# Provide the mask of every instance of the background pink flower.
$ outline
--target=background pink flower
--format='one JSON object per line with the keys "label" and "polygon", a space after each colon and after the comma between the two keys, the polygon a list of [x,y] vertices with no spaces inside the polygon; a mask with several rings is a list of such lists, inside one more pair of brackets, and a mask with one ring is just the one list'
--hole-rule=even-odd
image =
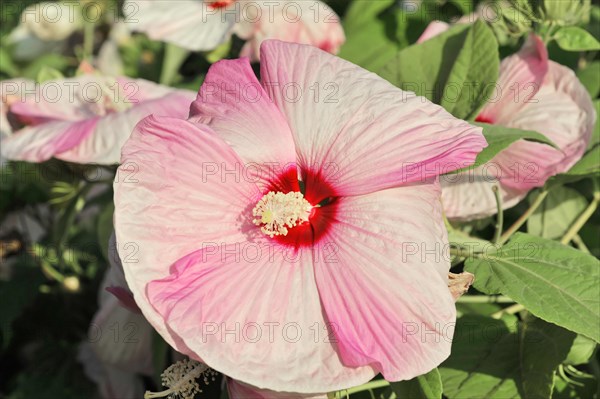
{"label": "background pink flower", "polygon": [[470,172],[442,178],[444,210],[449,218],[468,220],[496,214],[496,202],[491,186],[499,185],[504,209],[515,205],[524,198],[531,189],[542,186],[550,176],[567,171],[579,160],[587,148],[596,119],[596,115],[590,96],[571,69],[549,60],[545,46],[539,37],[532,34],[519,52],[502,60],[498,82],[498,98],[484,107],[476,120],[481,122],[540,132],[552,140],[560,149],[543,144],[519,140],[497,155],[488,163]]}
{"label": "background pink flower", "polygon": [[217,1],[187,0],[162,1],[144,0],[126,0],[123,11],[128,17],[127,22],[132,30],[146,33],[151,39],[169,42],[193,51],[212,50],[229,39],[233,33],[248,41],[241,51],[241,56],[248,56],[258,61],[260,44],[267,38],[313,45],[334,54],[346,39],[338,16],[329,6],[320,1],[301,1],[283,0],[279,2],[239,0]]}
{"label": "background pink flower", "polygon": [[[436,176],[449,165],[471,163],[486,144],[480,129],[455,118],[440,107],[397,88],[375,75],[314,47],[269,40],[261,48],[261,83],[257,80],[247,59],[221,61],[212,66],[192,108],[190,120],[149,116],[140,123],[123,149],[123,161],[137,164],[136,184],[115,183],[115,227],[118,243],[136,243],[135,262],[128,262],[127,249],[119,247],[128,284],[146,318],[175,349],[237,380],[265,389],[302,393],[327,392],[361,384],[380,372],[389,380],[408,379],[431,370],[448,356],[455,312],[454,301],[447,287],[448,257],[422,258],[424,249],[444,248],[447,243]],[[287,235],[267,236],[253,220],[253,208],[267,193],[294,194],[301,198],[258,216],[263,225],[296,208],[307,221],[290,228]],[[314,85],[326,82],[334,89],[315,100]],[[222,338],[223,330],[237,329],[249,339]],[[270,340],[265,329],[256,341],[256,325],[262,328],[277,327]],[[284,88],[293,84],[301,95],[292,98]],[[309,202],[311,215],[302,214],[301,208]]]}
{"label": "background pink flower", "polygon": [[[71,162],[109,164],[118,163],[120,158],[120,150],[136,123],[149,114],[186,117],[194,93],[188,91],[178,90],[140,79],[120,78],[113,78],[92,74],[86,74],[78,77],[46,82],[31,88],[32,83],[13,83],[3,86],[3,92],[17,92],[21,95],[18,101],[13,98],[8,109],[9,120],[14,128],[12,134],[3,137],[1,149],[2,157],[7,159],[41,162],[54,157]],[[29,90],[23,89],[26,84]]]}
{"label": "background pink flower", "polygon": [[154,369],[153,364],[152,347],[153,329],[143,316],[123,306],[119,299],[109,292],[106,288],[117,287],[126,287],[126,283],[121,262],[115,250],[116,246],[114,234],[110,238],[108,258],[110,265],[106,272],[98,293],[99,308],[90,325],[87,342],[81,345],[79,353],[79,360],[84,366],[85,371],[88,377],[97,384],[102,399],[134,398],[143,396],[144,390],[142,375],[152,376]]}

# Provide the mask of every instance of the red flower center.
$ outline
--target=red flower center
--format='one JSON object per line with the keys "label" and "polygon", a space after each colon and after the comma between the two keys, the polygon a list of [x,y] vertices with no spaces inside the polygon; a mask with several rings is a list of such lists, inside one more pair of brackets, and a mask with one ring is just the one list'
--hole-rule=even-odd
{"label": "red flower center", "polygon": [[313,207],[308,221],[290,228],[286,235],[277,235],[270,239],[282,244],[297,249],[312,246],[324,237],[336,220],[338,194],[324,176],[318,171],[307,169],[302,170],[301,182],[298,178],[296,168],[290,168],[273,180],[267,191],[285,193],[294,192],[302,192],[305,198]]}
{"label": "red flower center", "polygon": [[482,123],[493,124],[493,120],[489,117],[479,114],[474,121]]}
{"label": "red flower center", "polygon": [[213,8],[218,9],[226,7],[229,5],[234,3],[236,1],[234,0],[220,0],[222,1],[217,1],[209,2],[209,6]]}

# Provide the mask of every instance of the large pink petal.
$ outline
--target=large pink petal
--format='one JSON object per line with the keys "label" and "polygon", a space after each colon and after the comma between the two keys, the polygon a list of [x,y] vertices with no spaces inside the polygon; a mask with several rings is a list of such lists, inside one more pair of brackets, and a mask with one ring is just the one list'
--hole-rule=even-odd
{"label": "large pink petal", "polygon": [[237,18],[235,10],[227,9],[213,9],[208,2],[196,0],[176,0],[166,1],[144,0],[128,0],[124,2],[123,10],[126,16],[126,23],[131,30],[145,32],[152,40],[159,40],[175,44],[186,49],[195,51],[202,50],[211,50],[227,40],[230,36],[232,28]]}
{"label": "large pink petal", "polygon": [[471,164],[486,143],[479,128],[457,119],[440,107],[423,98],[397,88],[376,75],[348,62],[310,46],[268,40],[261,47],[261,79],[273,101],[286,116],[294,137],[300,164],[307,169],[332,171],[328,178],[340,195],[357,195],[418,181]]}
{"label": "large pink petal", "polygon": [[250,24],[250,38],[243,47],[240,56],[247,56],[256,61],[260,58],[260,46],[265,39],[274,39],[289,42],[309,44],[334,54],[338,52],[345,39],[344,32],[338,16],[329,6],[320,1],[304,2],[284,1],[282,2],[271,3],[270,7],[264,6],[260,17],[251,22],[242,20],[236,27],[237,30],[243,29],[244,33],[248,30],[243,24]]}
{"label": "large pink petal", "polygon": [[313,395],[311,394],[303,394],[284,392],[277,392],[269,390],[264,390],[256,388],[239,381],[228,378],[227,381],[227,387],[230,398],[241,399],[327,399],[327,394],[321,394]]}
{"label": "large pink petal", "polygon": [[427,372],[439,365],[449,355],[455,319],[455,307],[453,298],[448,289],[447,274],[450,266],[446,230],[443,224],[439,183],[429,182],[409,185],[362,196],[340,198],[336,213],[329,216],[333,221],[330,235],[322,239],[314,253],[325,253],[327,246],[333,246],[334,252],[329,261],[315,265],[316,280],[327,320],[335,326],[334,332],[338,340],[338,350],[344,363],[353,366],[371,365],[389,381],[406,380]]}
{"label": "large pink petal", "polygon": [[502,60],[495,92],[489,102],[481,111],[477,119],[490,123],[505,125],[511,120],[515,112],[528,105],[541,87],[548,70],[548,54],[544,42],[532,33],[519,52]]}
{"label": "large pink petal", "polygon": [[367,382],[375,374],[370,367],[351,368],[343,366],[330,338],[330,332],[323,316],[316,283],[311,251],[294,252],[270,243],[242,242],[217,251],[200,250],[175,262],[171,276],[151,282],[148,286],[148,297],[158,312],[165,317],[168,328],[180,337],[209,366],[233,378],[260,388],[307,393],[332,391]]}
{"label": "large pink petal", "polygon": [[128,285],[145,317],[174,348],[185,354],[192,354],[179,338],[173,337],[167,329],[163,318],[152,306],[146,295],[146,287],[149,282],[169,276],[169,268],[177,260],[210,243],[221,243],[224,239],[239,242],[246,239],[245,230],[249,226],[240,219],[249,214],[248,205],[256,203],[260,195],[254,184],[242,180],[234,183],[235,176],[220,174],[225,170],[231,170],[242,161],[210,128],[174,118],[149,116],[140,122],[123,148],[122,162],[115,180],[115,213],[114,220],[118,252],[122,261]]}
{"label": "large pink petal", "polygon": [[266,178],[274,172],[284,170],[286,165],[296,162],[294,142],[288,125],[283,115],[273,103],[258,81],[247,59],[219,61],[211,67],[195,101],[191,107],[190,117],[193,121],[209,125],[226,141],[247,164],[246,171],[253,171],[252,164],[260,164]]}
{"label": "large pink petal", "polygon": [[55,156],[60,159],[71,162],[82,163],[115,164],[119,162],[121,157],[121,148],[129,137],[135,126],[140,120],[149,115],[176,117],[184,119],[188,116],[190,104],[194,97],[193,92],[180,90],[176,91],[171,90],[171,94],[165,96],[136,103],[128,111],[112,113],[100,119],[93,133],[79,142],[77,146],[65,152],[57,152]]}

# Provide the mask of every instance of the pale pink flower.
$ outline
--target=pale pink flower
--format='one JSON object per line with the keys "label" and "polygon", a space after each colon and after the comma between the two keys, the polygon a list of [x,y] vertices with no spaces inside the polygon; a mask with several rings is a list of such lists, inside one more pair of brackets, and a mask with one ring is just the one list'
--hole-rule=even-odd
{"label": "pale pink flower", "polygon": [[41,162],[53,157],[71,162],[108,164],[117,163],[120,158],[120,149],[138,121],[151,114],[184,117],[188,114],[189,105],[193,98],[192,92],[161,86],[145,80],[121,77],[112,78],[95,74],[87,74],[72,78],[46,82],[32,87],[32,82],[10,82],[2,86],[3,97],[12,95],[8,111],[8,119],[11,125],[10,134],[3,137],[0,151],[3,159]]}
{"label": "pale pink flower", "polygon": [[121,263],[115,249],[114,233],[110,239],[108,256],[110,265],[101,284],[98,298],[99,308],[94,317],[89,328],[87,342],[81,345],[79,353],[79,361],[84,365],[84,369],[88,377],[97,384],[101,399],[140,398],[144,395],[144,387],[141,375],[152,376],[153,372],[152,340],[153,336],[153,329],[139,312],[132,311],[124,306],[118,298],[107,292],[109,288],[120,287],[125,290],[126,284]]}
{"label": "pale pink flower", "polygon": [[187,0],[164,1],[144,0],[126,0],[123,9],[132,30],[146,33],[151,39],[169,42],[193,51],[204,50],[211,50],[230,39],[232,32],[247,41],[241,52],[241,56],[248,56],[258,61],[260,44],[266,39],[275,39],[312,45],[335,54],[346,39],[338,16],[329,6],[319,0],[307,1],[285,0],[278,1],[232,0],[219,1]]}
{"label": "pale pink flower", "polygon": [[93,350],[88,342],[83,342],[79,347],[77,360],[82,364],[84,372],[88,378],[96,384],[99,398],[104,399],[142,398],[144,394],[144,384],[142,378],[136,372],[121,369],[117,367],[111,366],[101,361]]}
{"label": "pale pink flower", "polygon": [[109,289],[119,287],[126,289],[126,283],[121,262],[115,250],[114,234],[109,245],[109,258],[110,266],[105,275],[98,294],[99,309],[94,316],[90,326],[88,335],[89,341],[99,360],[108,366],[114,367],[129,371],[152,376],[153,371],[152,356],[152,328],[140,313],[124,305],[123,301],[112,293]]}
{"label": "pale pink flower", "polygon": [[471,163],[486,144],[480,129],[455,118],[439,106],[393,86],[376,75],[314,47],[268,40],[261,47],[261,83],[254,74],[248,59],[224,60],[212,65],[187,120],[151,116],[141,121],[124,147],[122,162],[135,166],[135,183],[115,182],[115,229],[128,285],[145,317],[175,349],[245,384],[281,392],[317,393],[328,392],[364,383],[380,372],[389,380],[409,379],[431,370],[449,355],[456,306],[448,289],[449,256],[443,256],[447,243],[437,175]]}
{"label": "pale pink flower", "polygon": [[455,175],[443,176],[442,181],[444,210],[449,218],[460,220],[468,220],[490,216],[498,211],[492,187],[498,184],[504,209],[510,208],[522,200],[532,188],[543,186],[549,177],[569,170],[583,155],[590,140],[596,117],[592,102],[589,95],[572,70],[548,59],[546,47],[539,37],[532,34],[519,52],[503,60],[500,67],[500,74],[497,84],[496,98],[483,108],[476,120],[481,122],[540,132],[553,141],[559,149],[544,144],[522,140],[517,141],[495,156],[490,162],[471,171]]}

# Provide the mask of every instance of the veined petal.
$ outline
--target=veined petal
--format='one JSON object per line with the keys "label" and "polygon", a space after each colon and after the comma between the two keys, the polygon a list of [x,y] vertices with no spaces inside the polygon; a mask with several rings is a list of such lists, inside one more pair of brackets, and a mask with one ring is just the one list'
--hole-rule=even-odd
{"label": "veined petal", "polygon": [[440,177],[442,192],[442,199],[445,215],[450,219],[461,221],[466,221],[491,216],[497,213],[497,205],[493,187],[498,186],[503,209],[508,209],[520,202],[526,195],[527,191],[511,189],[504,183],[515,176],[503,176],[503,171],[496,162],[492,161],[469,171],[457,174],[451,174]]}
{"label": "veined petal", "polygon": [[548,70],[548,54],[544,42],[536,35],[532,33],[519,52],[502,60],[500,67],[499,76],[496,87],[496,95],[481,111],[478,119],[484,122],[502,125],[508,125],[515,112],[528,104],[541,87]]}
{"label": "veined petal", "polygon": [[77,143],[78,145],[65,152],[58,152],[55,156],[60,159],[71,162],[82,163],[116,164],[120,161],[122,147],[138,122],[148,115],[165,116],[180,118],[187,117],[190,104],[193,99],[193,92],[179,90],[163,97],[147,100],[145,102],[133,103],[133,107],[128,110],[109,114],[99,120],[92,134]]}
{"label": "veined petal", "polygon": [[507,126],[537,131],[545,135],[558,145],[560,150],[538,143],[520,140],[493,158],[495,162],[504,167],[504,173],[513,177],[505,182],[508,187],[520,190],[529,190],[543,185],[550,176],[565,172],[581,158],[590,140],[596,118],[595,110],[589,95],[571,69],[550,61],[548,73],[538,93],[507,122]]}
{"label": "veined petal", "polygon": [[263,85],[275,103],[287,118],[295,141],[300,166],[313,170],[326,168],[334,173],[327,178],[341,195],[360,195],[412,182],[419,181],[472,164],[477,154],[487,145],[479,128],[457,119],[440,107],[423,98],[399,89],[372,73],[311,46],[268,40],[261,47],[261,77]]}
{"label": "veined petal", "polygon": [[389,381],[406,380],[425,373],[436,367],[449,355],[456,314],[453,298],[449,291],[447,274],[450,267],[446,230],[443,224],[439,184],[434,182],[425,182],[382,191],[362,196],[340,198],[330,235],[319,242],[318,247],[312,252],[325,252],[325,245],[332,246],[334,251],[328,262],[315,265],[316,281],[327,320],[335,326],[334,332],[342,361],[349,366],[372,366]]}
{"label": "veined petal", "polygon": [[[153,374],[152,349],[152,328],[141,314],[135,313],[121,305],[118,299],[103,288],[110,287],[114,282],[125,284],[116,265],[112,265],[106,273],[99,292],[99,309],[92,320],[89,330],[89,336],[92,349],[96,352],[97,357],[107,366],[149,375]],[[115,339],[115,335],[108,333],[116,324],[118,330],[115,334],[122,334],[121,339]]]}
{"label": "veined petal", "polygon": [[152,306],[146,295],[146,287],[149,282],[169,276],[171,264],[184,256],[208,245],[217,245],[224,241],[239,242],[247,239],[246,233],[250,226],[255,227],[251,222],[244,223],[241,218],[250,212],[247,207],[256,203],[261,196],[255,185],[242,179],[235,183],[236,176],[222,174],[226,171],[234,170],[241,160],[210,128],[174,118],[149,116],[140,122],[123,148],[122,162],[115,180],[115,215],[114,220],[117,239],[117,250],[122,261],[128,285],[143,314],[172,347],[185,354],[192,354],[178,337],[173,337],[167,329],[163,318]]}
{"label": "veined petal", "polygon": [[286,0],[277,3],[263,2],[258,2],[262,7],[261,17],[252,22],[242,21],[236,27],[236,31],[241,30],[243,35],[251,36],[242,49],[240,56],[246,56],[258,62],[260,55],[260,46],[265,39],[274,39],[289,42],[309,44],[331,53],[336,54],[345,40],[344,32],[338,16],[328,5],[320,1],[304,2]]}
{"label": "veined petal", "polygon": [[97,116],[91,109],[98,104],[102,104],[106,94],[102,90],[109,87],[111,82],[107,78],[94,75],[87,74],[76,77],[49,81],[39,84],[35,83],[33,87],[27,86],[27,90],[23,91],[20,99],[11,105],[10,112],[24,125],[36,125],[52,121],[75,121]]}
{"label": "veined petal", "polygon": [[166,1],[144,0],[128,0],[124,2],[123,10],[126,16],[126,22],[131,30],[144,32],[152,39],[171,43],[192,51],[209,50],[213,49],[228,39],[237,17],[235,9],[212,8],[208,2],[197,0],[176,0]]}
{"label": "veined petal", "polygon": [[165,317],[168,328],[180,337],[191,350],[209,366],[235,379],[240,380],[259,388],[307,393],[331,391],[364,383],[376,374],[370,367],[343,367],[332,341],[330,327],[324,320],[316,284],[312,255],[309,250],[294,252],[271,242],[261,243],[243,241],[217,251],[201,250],[175,261],[170,277],[152,281],[148,286],[148,297],[158,313]]}
{"label": "veined petal", "polygon": [[2,139],[2,144],[0,150],[2,154],[2,158],[13,160],[22,160],[32,162],[42,162],[52,158],[55,154],[64,152],[70,150],[91,135],[98,125],[99,117],[74,121],[57,121],[49,122],[36,126],[26,127]]}
{"label": "veined petal", "polygon": [[233,60],[222,60],[214,64],[210,69],[196,99],[191,106],[190,120],[208,125],[226,141],[247,164],[246,169],[249,173],[254,171],[252,164],[259,165],[265,177],[273,177],[271,172],[280,172],[296,162],[295,148],[290,129],[283,115],[271,100],[257,79],[247,58]]}

